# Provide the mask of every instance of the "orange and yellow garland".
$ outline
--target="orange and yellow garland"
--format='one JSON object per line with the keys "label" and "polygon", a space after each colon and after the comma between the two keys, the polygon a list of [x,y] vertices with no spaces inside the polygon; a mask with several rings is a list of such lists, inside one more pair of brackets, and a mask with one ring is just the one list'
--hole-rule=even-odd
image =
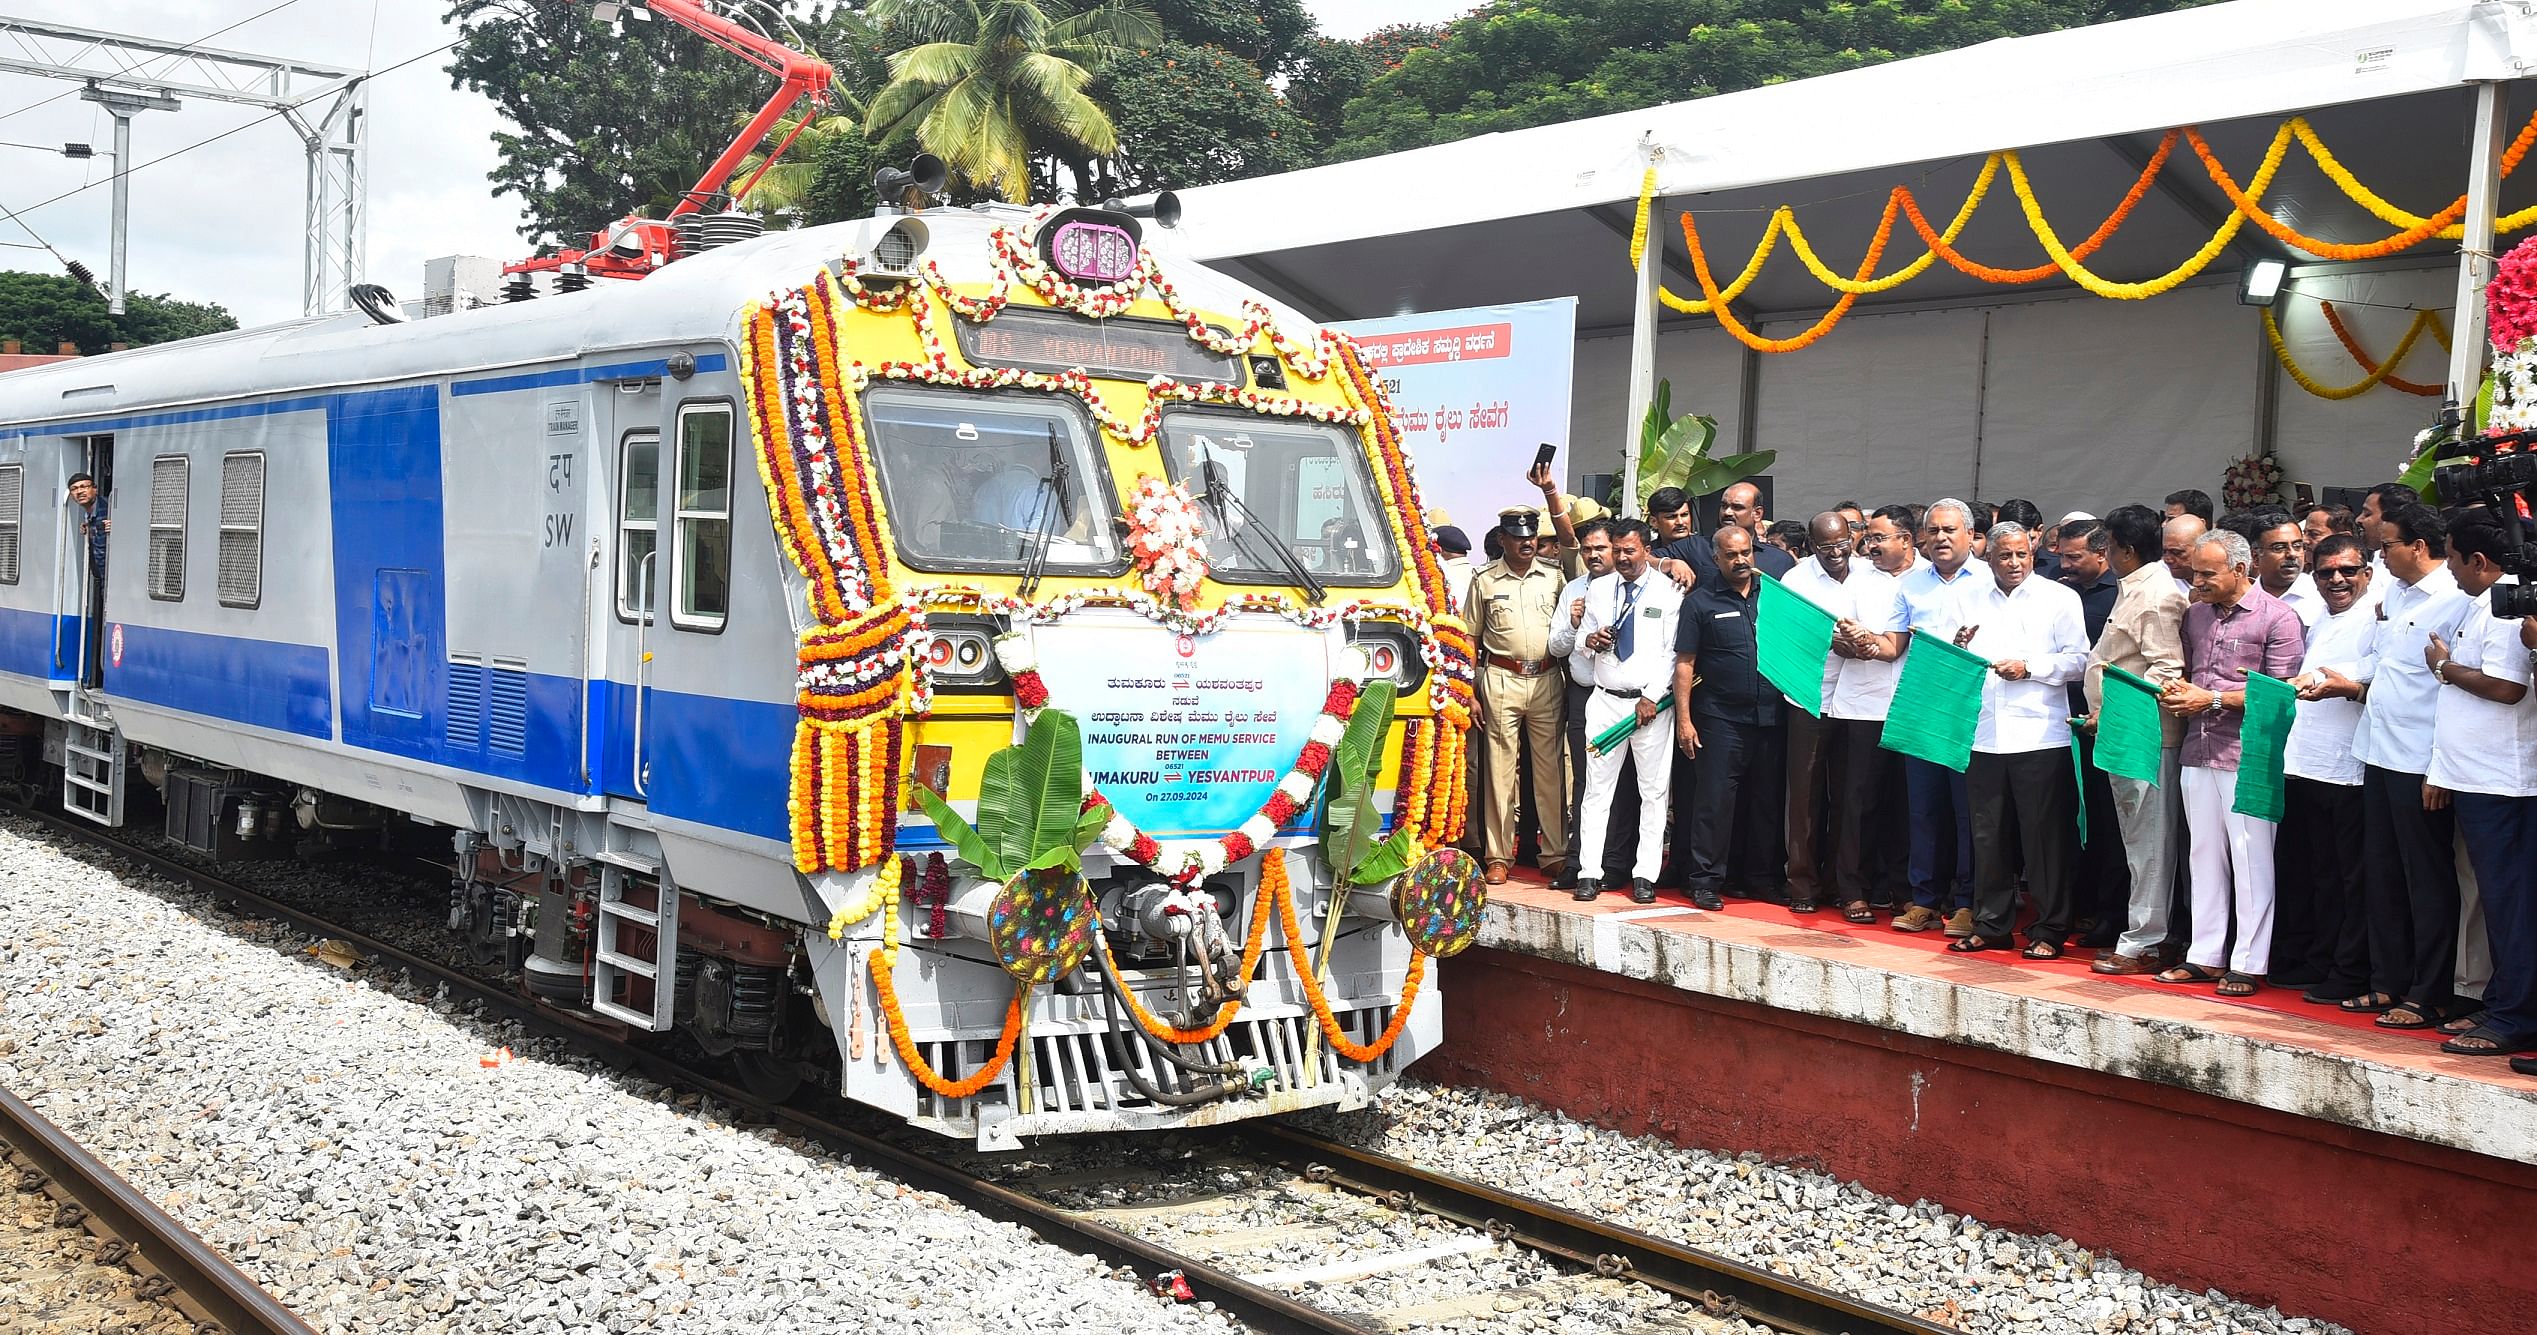
{"label": "orange and yellow garland", "polygon": [[[1908,186],[1894,186],[1856,274],[1841,275],[1821,262],[1789,207],[1776,209],[1744,269],[1726,283],[1717,282],[1690,212],[1680,219],[1701,298],[1691,300],[1659,286],[1659,301],[1680,313],[1713,315],[1730,335],[1760,352],[1791,352],[1812,345],[1839,324],[1860,296],[1890,290],[1942,260],[1971,277],[1997,284],[2023,284],[2060,274],[2098,297],[2138,300],[2171,291],[2209,267],[2248,222],[2285,244],[2331,260],[2360,260],[2390,255],[2435,238],[2457,238],[2467,203],[2463,194],[2432,215],[2409,214],[2367,189],[2333,155],[2303,116],[2281,123],[2255,173],[2242,187],[2194,126],[2169,131],[2120,203],[2095,232],[2075,247],[2065,245],[2045,217],[2018,150],[2002,150],[1986,157],[1964,201],[1945,229],[1934,229]],[[2168,162],[2180,137],[2188,145],[2208,177],[2229,199],[2233,210],[2202,246],[2166,274],[2134,283],[2108,279],[2087,268],[2085,261],[2118,231]],[[2330,241],[2305,234],[2266,211],[2259,200],[2296,144],[2346,196],[2398,231],[2376,240],[2354,243]],[[1735,316],[1730,304],[1751,285],[1782,238],[1816,278],[1840,295],[1830,310],[1807,329],[1789,338],[1766,338]],[[2051,258],[2046,265],[2011,270],[1984,265],[1956,251],[1954,241],[2005,170],[2029,228]],[[1908,220],[1924,245],[1925,254],[1889,274],[1875,276],[1898,215]],[[1629,253],[1633,268],[1643,262],[1659,175],[1652,165],[1645,173]],[[2537,116],[2530,117],[2497,164],[2506,178],[2537,145]],[[2537,206],[2497,219],[2497,232],[2508,233],[2537,223]],[[2347,337],[2345,343],[2373,374],[2354,394],[2391,378],[2370,366]],[[2410,393],[2441,392],[2396,381]]]}

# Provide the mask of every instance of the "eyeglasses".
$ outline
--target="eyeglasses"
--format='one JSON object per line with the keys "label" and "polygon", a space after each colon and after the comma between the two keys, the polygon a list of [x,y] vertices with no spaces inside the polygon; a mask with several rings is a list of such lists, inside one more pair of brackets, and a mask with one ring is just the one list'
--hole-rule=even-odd
{"label": "eyeglasses", "polygon": [[2338,578],[2349,579],[2358,579],[2368,568],[2360,564],[2350,566],[2319,566],[2314,569],[2315,578],[2320,582]]}
{"label": "eyeglasses", "polygon": [[1845,537],[1832,543],[1812,542],[1812,550],[1819,555],[1837,555],[1851,553],[1854,549],[1854,543],[1850,538]]}

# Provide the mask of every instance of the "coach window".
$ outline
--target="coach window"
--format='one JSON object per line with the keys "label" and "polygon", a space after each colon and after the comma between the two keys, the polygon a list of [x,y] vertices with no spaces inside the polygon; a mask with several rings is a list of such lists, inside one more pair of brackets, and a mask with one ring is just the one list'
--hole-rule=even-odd
{"label": "coach window", "polygon": [[24,465],[19,465],[0,466],[0,584],[17,584],[20,578],[20,563]]}
{"label": "coach window", "polygon": [[621,446],[620,489],[618,517],[620,555],[616,583],[616,602],[619,618],[629,621],[648,618],[652,606],[653,592],[666,572],[646,564],[658,551],[659,503],[659,442],[657,433],[648,431],[626,435]]}
{"label": "coach window", "polygon": [[149,512],[147,592],[151,598],[166,601],[181,601],[185,591],[185,540],[190,461],[183,455],[161,455],[153,460]]}
{"label": "coach window", "polygon": [[265,481],[265,455],[259,451],[225,453],[222,459],[217,576],[219,602],[225,607],[252,608],[259,606]]}
{"label": "coach window", "polygon": [[1037,551],[1049,571],[1068,574],[1116,573],[1126,567],[1111,520],[1120,512],[1109,494],[1109,464],[1099,451],[1097,429],[1076,399],[1046,394],[990,394],[876,387],[864,397],[874,454],[878,461],[892,531],[904,564],[928,571],[1011,571],[1023,568]]}
{"label": "coach window", "polygon": [[728,611],[731,532],[732,407],[728,404],[682,405],[678,418],[677,474],[672,624],[685,629],[719,631]]}

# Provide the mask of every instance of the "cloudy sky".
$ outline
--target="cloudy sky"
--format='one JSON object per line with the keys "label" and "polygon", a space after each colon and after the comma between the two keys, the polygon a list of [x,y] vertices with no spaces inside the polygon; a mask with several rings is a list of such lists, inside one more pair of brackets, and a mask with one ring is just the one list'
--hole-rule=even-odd
{"label": "cloudy sky", "polygon": [[[452,252],[507,257],[519,248],[516,207],[492,196],[484,178],[496,161],[489,137],[501,121],[485,98],[450,88],[441,52],[456,34],[442,21],[443,0],[11,0],[6,17],[20,22],[78,27],[383,72],[370,86],[368,277],[404,295],[419,291],[424,260]],[[146,112],[134,121],[128,283],[132,289],[221,302],[247,324],[295,316],[300,306],[305,159],[297,134],[259,109],[190,98],[179,112]],[[22,227],[0,220],[0,267],[59,271],[35,237],[88,264],[102,280],[107,272],[111,120],[69,81],[0,73],[0,207],[21,215]],[[1432,21],[1466,11],[1478,0],[1308,0],[1327,32],[1350,37],[1395,21]],[[14,36],[0,36],[0,58],[52,58]],[[71,141],[92,142],[102,154],[85,162],[63,158],[58,148]]]}

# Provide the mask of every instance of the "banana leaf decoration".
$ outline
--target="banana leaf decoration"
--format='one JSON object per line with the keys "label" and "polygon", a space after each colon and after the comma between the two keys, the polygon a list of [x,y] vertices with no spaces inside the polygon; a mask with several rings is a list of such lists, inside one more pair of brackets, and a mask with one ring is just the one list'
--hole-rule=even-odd
{"label": "banana leaf decoration", "polygon": [[1642,511],[1655,491],[1673,486],[1694,497],[1708,495],[1768,470],[1776,460],[1775,450],[1712,458],[1709,453],[1717,434],[1717,421],[1705,415],[1687,414],[1677,419],[1671,414],[1670,381],[1659,381],[1640,429],[1636,505]]}

